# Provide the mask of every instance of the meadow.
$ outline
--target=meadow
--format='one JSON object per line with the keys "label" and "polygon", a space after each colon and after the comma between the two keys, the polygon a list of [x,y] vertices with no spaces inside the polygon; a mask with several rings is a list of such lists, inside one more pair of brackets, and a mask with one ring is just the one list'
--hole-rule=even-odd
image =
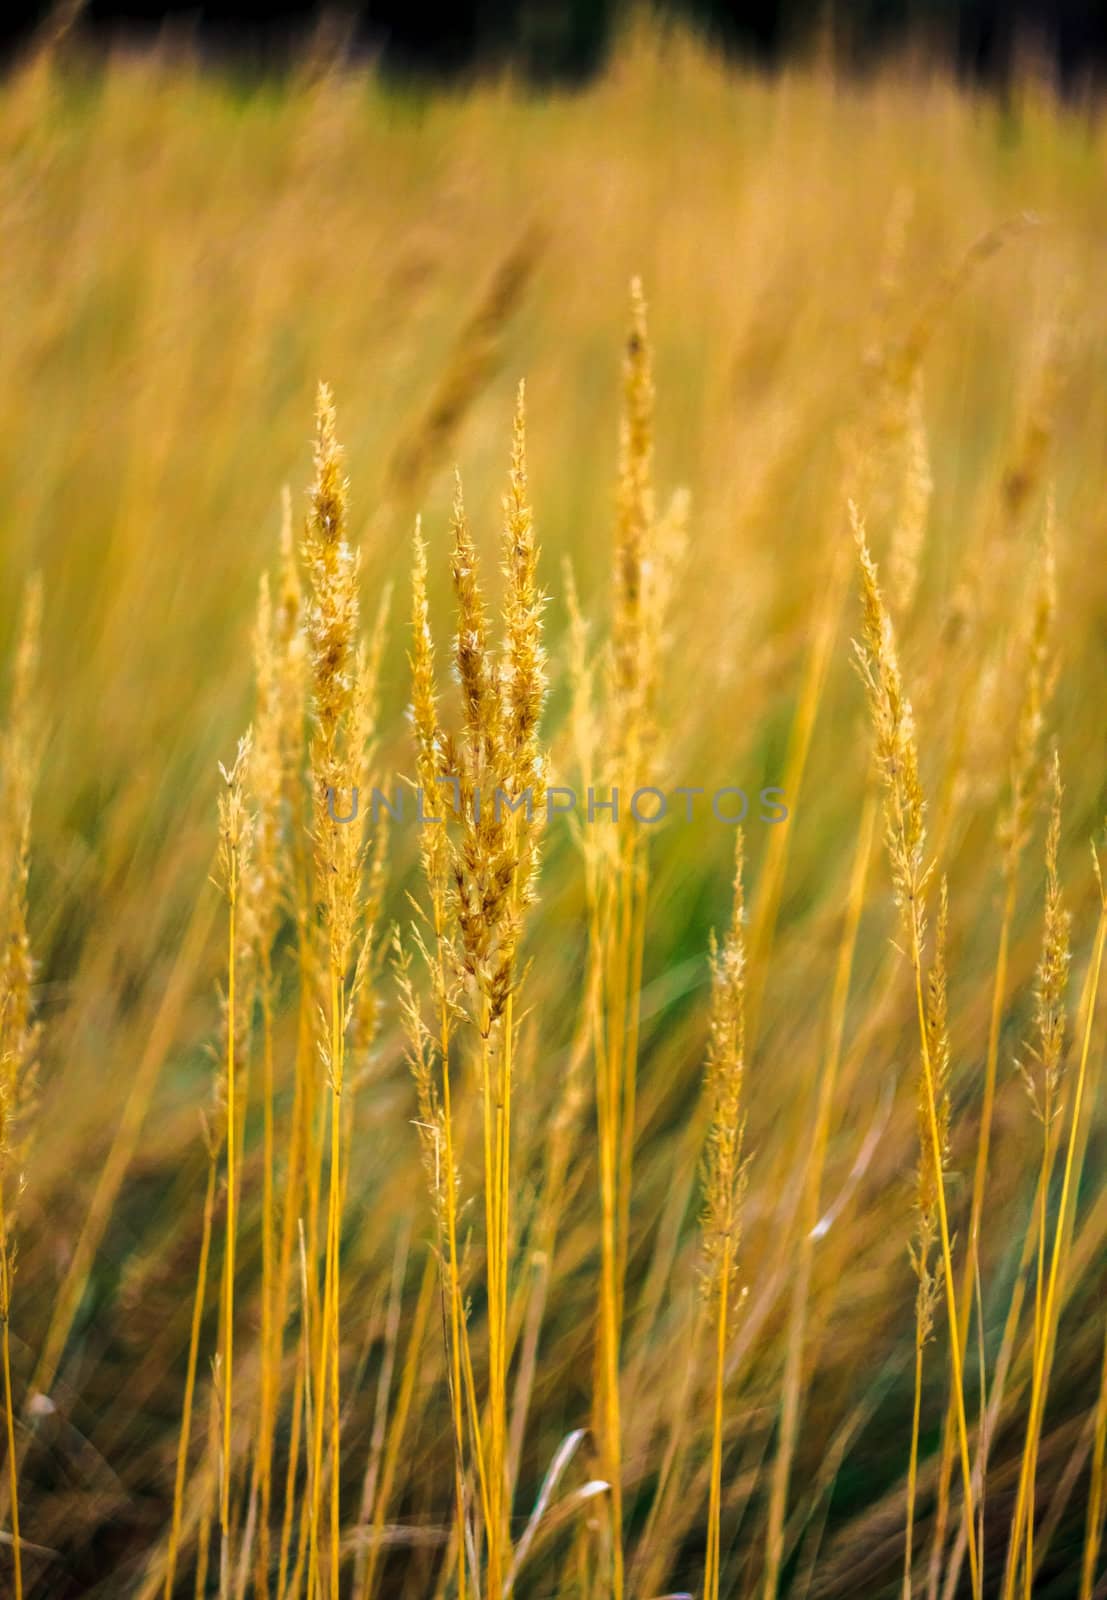
{"label": "meadow", "polygon": [[[1107,306],[1104,120],[1028,71],[1003,107],[912,56],[855,79],[819,58],[764,76],[721,61],[691,36],[633,25],[595,84],[539,94],[503,76],[433,91],[312,50],[295,70],[254,77],[176,46],[93,57],[71,43],[13,65],[0,86],[0,661],[4,663],[0,779],[0,1307],[5,1422],[0,1453],[0,1591],[9,1596],[423,1600],[1106,1596],[1107,1206],[1104,1071]],[[416,824],[414,790],[452,801],[448,823]],[[752,801],[739,827],[710,800],[738,788]]]}

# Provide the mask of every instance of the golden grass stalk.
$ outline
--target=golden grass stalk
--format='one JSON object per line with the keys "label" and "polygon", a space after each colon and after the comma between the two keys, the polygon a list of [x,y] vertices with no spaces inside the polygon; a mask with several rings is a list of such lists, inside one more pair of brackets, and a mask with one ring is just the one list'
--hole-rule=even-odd
{"label": "golden grass stalk", "polygon": [[[381,1465],[380,1477],[374,1497],[373,1516],[369,1532],[368,1558],[363,1578],[356,1591],[358,1600],[368,1600],[375,1592],[381,1554],[384,1548],[382,1534],[386,1512],[394,1489],[407,1427],[416,1393],[421,1357],[432,1305],[436,1271],[435,1263],[428,1259],[412,1319],[396,1402],[390,1422]],[[464,1561],[463,1555],[459,1561],[459,1572]]]}
{"label": "golden grass stalk", "polygon": [[[289,860],[285,863],[297,929],[299,1011],[280,1238],[272,1318],[273,1413],[279,1412],[283,1341],[294,1277],[294,1257],[298,1225],[305,1215],[315,1219],[318,1189],[315,1153],[316,1055],[313,1032],[316,967],[307,862],[302,841],[311,833],[305,809],[303,766],[309,656],[303,590],[292,527],[291,499],[287,485],[283,491],[279,575],[272,626],[276,663],[276,699],[279,709],[283,798],[292,821]],[[307,1378],[303,1365],[305,1340],[297,1340],[289,1454],[277,1576],[277,1596],[285,1595],[295,1503],[294,1490],[305,1411],[304,1397]],[[314,1307],[314,1274],[307,1287]],[[305,1319],[310,1315],[307,1303],[301,1309]]]}
{"label": "golden grass stalk", "polygon": [[[426,596],[426,548],[417,524],[413,568],[412,710],[419,787],[429,816],[446,804],[445,781],[454,784],[459,834],[454,842],[438,822],[422,827],[421,855],[429,896],[433,951],[416,932],[437,1010],[434,1033],[423,1022],[405,954],[397,943],[396,966],[439,1246],[455,1463],[455,1548],[460,1595],[465,1593],[468,1526],[465,1511],[466,1456],[465,1405],[469,1407],[472,1460],[480,1487],[487,1549],[486,1590],[499,1595],[510,1567],[507,1396],[509,1338],[511,1139],[517,953],[525,911],[535,897],[539,824],[532,807],[547,770],[538,730],[547,684],[541,620],[545,599],[537,583],[538,550],[528,498],[524,390],[519,386],[502,538],[503,641],[495,652],[480,580],[477,551],[458,482],[451,519],[451,570],[458,613],[455,660],[463,721],[457,742],[439,726],[433,645]],[[486,1442],[478,1415],[463,1301],[457,1235],[458,1180],[450,1060],[454,1027],[469,1024],[479,1052],[488,1312],[488,1422]]]}
{"label": "golden grass stalk", "polygon": [[737,1285],[742,1201],[745,1184],[743,1149],[745,1118],[742,1102],[746,1063],[745,1004],[746,962],[743,885],[743,837],[740,829],[736,841],[732,918],[721,949],[711,935],[712,997],[709,1040],[705,1071],[705,1089],[709,1106],[709,1127],[704,1158],[704,1205],[701,1219],[705,1263],[702,1280],[705,1297],[713,1312],[714,1374],[708,1521],[703,1600],[719,1600],[721,1569],[722,1440],[724,1417],[725,1359]]}
{"label": "golden grass stalk", "polygon": [[271,1465],[279,1359],[275,1344],[274,1139],[274,1080],[272,998],[272,948],[284,887],[281,854],[281,810],[284,790],[283,729],[280,664],[274,633],[268,573],[261,577],[254,640],[256,702],[250,783],[256,820],[254,853],[256,918],[255,936],[259,969],[262,1034],[263,1169],[261,1231],[262,1274],[261,1278],[260,1379],[254,1478],[254,1492],[259,1499],[256,1581],[258,1595],[268,1596],[270,1553]]}
{"label": "golden grass stalk", "polygon": [[218,1151],[209,1134],[208,1139],[208,1175],[202,1215],[201,1242],[193,1300],[188,1354],[176,1459],[173,1502],[163,1590],[164,1600],[171,1600],[175,1580],[182,1528],[184,1494],[186,1482],[201,1328],[206,1290],[216,1184]]}
{"label": "golden grass stalk", "polygon": [[[507,1382],[510,1237],[511,1119],[516,961],[523,911],[534,898],[537,828],[528,806],[517,812],[513,806],[541,779],[545,764],[538,745],[538,724],[545,693],[544,653],[541,642],[543,598],[537,586],[537,548],[527,496],[524,394],[520,387],[515,418],[511,471],[504,507],[503,564],[505,572],[504,639],[498,666],[491,652],[477,572],[476,553],[459,495],[454,517],[453,577],[458,606],[457,665],[463,700],[465,736],[462,746],[462,837],[454,859],[461,964],[474,990],[484,1102],[485,1192],[489,1306],[488,1590],[499,1595],[511,1563],[506,1486],[507,1452]],[[506,817],[488,791],[491,787],[509,797]]]}
{"label": "golden grass stalk", "polygon": [[[499,674],[503,744],[499,786],[511,805],[506,837],[511,876],[505,925],[492,991],[494,997],[505,991],[500,1062],[500,1135],[498,1145],[500,1205],[500,1252],[503,1265],[503,1292],[499,1309],[503,1416],[499,1468],[503,1489],[505,1518],[511,1522],[507,1409],[507,1382],[509,1293],[512,1099],[516,1027],[515,1010],[517,953],[524,914],[535,899],[539,859],[539,821],[524,797],[542,792],[548,768],[539,733],[547,686],[546,658],[541,627],[546,598],[538,582],[539,551],[529,499],[526,441],[525,385],[521,380],[517,392],[508,488],[503,498],[502,565],[505,582]],[[509,1534],[506,1561],[511,1571]]]}
{"label": "golden grass stalk", "polygon": [[654,741],[653,706],[658,680],[664,588],[650,589],[666,564],[651,561],[660,555],[652,479],[654,412],[653,361],[641,282],[631,283],[631,319],[625,354],[613,562],[611,666],[605,736],[610,757],[605,775],[611,788],[620,790],[620,811],[614,823],[613,847],[598,856],[600,870],[590,888],[591,966],[598,974],[594,1026],[601,1213],[601,1253],[595,1411],[604,1479],[610,1484],[612,1590],[616,1600],[622,1600],[624,1581],[622,1518],[622,1453],[619,1384],[622,1309],[628,1250],[636,1101],[639,1002],[648,884],[648,860],[643,834],[628,811],[630,796],[645,780]]}
{"label": "golden grass stalk", "polygon": [[[922,1073],[920,1088],[932,1152],[943,1149],[938,1094],[927,1024],[922,951],[926,928],[926,891],[932,868],[925,862],[924,802],[920,780],[912,710],[903,688],[893,625],[882,596],[860,517],[851,501],[850,512],[858,554],[863,622],[862,641],[855,641],[855,657],[870,705],[876,759],[885,787],[885,838],[895,894],[907,937],[914,978]],[[935,1164],[935,1194],[948,1321],[973,1594],[979,1598],[980,1586],[960,1340],[944,1182],[939,1162]]]}
{"label": "golden grass stalk", "polygon": [[262,1021],[263,1171],[261,1229],[262,1259],[259,1404],[251,1497],[258,1502],[258,1537],[255,1579],[259,1595],[268,1596],[273,1435],[279,1403],[281,1359],[291,1264],[292,1226],[300,1195],[302,1110],[308,1102],[301,1071],[297,1070],[290,1142],[287,1198],[279,1255],[275,1232],[275,1161],[272,950],[282,913],[294,894],[303,936],[303,890],[302,827],[294,830],[295,845],[287,838],[283,821],[286,804],[295,821],[303,825],[300,768],[303,753],[306,647],[303,625],[303,598],[292,533],[290,495],[283,491],[279,573],[274,604],[267,572],[260,579],[254,634],[255,696],[254,740],[250,768],[251,801],[256,815],[252,924]]}
{"label": "golden grass stalk", "polygon": [[[447,921],[448,849],[444,826],[426,825],[420,828],[421,858],[431,904],[434,953],[427,966],[435,996],[438,1025],[437,1045],[441,1076],[441,1163],[432,1193],[446,1248],[439,1255],[445,1274],[444,1296],[448,1308],[450,1405],[454,1442],[455,1527],[458,1556],[458,1600],[466,1600],[465,1436],[462,1379],[462,1346],[465,1335],[465,1316],[460,1275],[457,1229],[458,1187],[450,1065],[450,1045],[454,1010],[446,954]],[[417,519],[414,538],[412,582],[412,643],[409,660],[412,677],[412,725],[415,738],[417,779],[428,811],[444,770],[445,753],[438,721],[433,641],[427,597],[427,554],[420,523]],[[370,1574],[366,1575],[363,1594],[371,1594]]]}
{"label": "golden grass stalk", "polygon": [[[1034,1109],[1042,1125],[1041,1186],[1042,1201],[1038,1214],[1037,1268],[1035,1278],[1034,1333],[1035,1363],[1043,1335],[1043,1287],[1045,1274],[1047,1201],[1051,1183],[1055,1145],[1054,1131],[1065,1048],[1065,1005],[1070,957],[1069,934],[1071,917],[1063,906],[1058,869],[1062,791],[1059,757],[1055,749],[1051,773],[1051,805],[1046,840],[1046,889],[1042,946],[1035,991],[1035,1022],[1037,1041],[1033,1049],[1034,1065],[1018,1064]],[[1027,1518],[1026,1585],[1029,1596],[1034,1570],[1033,1543],[1033,1511]],[[1034,1503],[1035,1467],[1032,1463],[1029,1492],[1031,1509]]]}
{"label": "golden grass stalk", "polygon": [[[1070,914],[1064,909],[1058,871],[1062,790],[1058,755],[1055,749],[1051,771],[1051,800],[1046,842],[1046,884],[1042,947],[1035,985],[1035,1015],[1036,1043],[1030,1047],[1032,1063],[1017,1062],[1034,1112],[1042,1127],[1041,1188],[1048,1195],[1054,1147],[1053,1131],[1058,1109],[1058,1093],[1064,1060],[1065,1030],[1065,1003],[1070,955],[1069,944]],[[1035,1295],[1035,1346],[1040,1341],[1044,1271],[1046,1208],[1039,1210],[1038,1267]]]}
{"label": "golden grass stalk", "polygon": [[784,1523],[791,1471],[799,1427],[808,1298],[834,1094],[840,1065],[850,981],[869,867],[877,813],[877,790],[871,780],[867,786],[855,853],[830,1006],[827,1037],[809,1159],[806,1166],[799,1253],[790,1306],[779,1437],[772,1475],[766,1537],[766,1562],[763,1592],[764,1600],[776,1600],[784,1551]]}
{"label": "golden grass stalk", "polygon": [[478,1037],[482,1110],[489,1363],[487,1473],[487,1588],[498,1595],[510,1565],[505,1504],[507,1423],[505,1327],[507,1298],[504,1212],[508,1200],[504,1190],[505,1102],[503,1082],[504,1041],[503,1018],[510,986],[516,929],[511,920],[510,899],[514,868],[506,826],[491,797],[503,770],[503,707],[496,678],[474,540],[464,510],[459,481],[452,517],[452,573],[458,611],[455,657],[462,698],[463,740],[459,747],[460,773],[461,837],[452,858],[457,924],[457,956],[470,1001],[469,1017]]}
{"label": "golden grass stalk", "polygon": [[1079,1600],[1091,1600],[1102,1537],[1103,1525],[1105,1461],[1107,1457],[1107,1320],[1105,1320],[1103,1355],[1101,1359],[1100,1381],[1095,1413],[1092,1459],[1086,1518],[1085,1537],[1081,1568],[1081,1582]]}
{"label": "golden grass stalk", "polygon": [[903,1592],[905,1600],[910,1600],[912,1589],[912,1561],[924,1352],[933,1333],[934,1313],[941,1289],[930,1258],[939,1233],[937,1195],[948,1163],[950,1112],[950,1060],[946,960],[948,929],[948,887],[944,877],[941,884],[933,961],[928,975],[926,1025],[936,1103],[937,1140],[932,1138],[929,1099],[920,1080],[917,1115],[920,1151],[917,1172],[916,1209],[916,1238],[910,1252],[916,1277],[915,1389],[908,1477]]}
{"label": "golden grass stalk", "polygon": [[1053,758],[1051,807],[1046,849],[1046,895],[1042,946],[1035,991],[1034,1068],[1020,1067],[1036,1114],[1042,1122],[1043,1140],[1039,1187],[1037,1259],[1031,1395],[1003,1588],[1005,1600],[1013,1600],[1022,1565],[1025,1594],[1031,1592],[1034,1570],[1034,1528],[1037,1457],[1049,1379],[1058,1308],[1056,1298],[1086,1081],[1086,1072],[1107,920],[1107,902],[1094,849],[1093,860],[1100,896],[1100,910],[1093,954],[1084,1035],[1071,1112],[1061,1193],[1044,1296],[1047,1208],[1054,1149],[1053,1128],[1058,1111],[1057,1095],[1064,1063],[1065,999],[1069,958],[1069,918],[1063,907],[1057,871],[1062,789],[1057,752]]}
{"label": "golden grass stalk", "polygon": [[[29,1150],[30,1118],[34,1108],[40,1028],[33,1018],[31,987],[33,968],[27,926],[27,904],[32,796],[37,760],[38,733],[34,695],[40,644],[42,604],[41,584],[36,576],[26,585],[14,663],[8,720],[0,745],[0,1048],[0,1357],[3,1373],[14,1592],[16,1600],[23,1600],[23,1576],[18,1491],[18,1472],[10,1350],[10,1324],[16,1257],[14,1226]],[[14,1192],[8,1192],[14,1167]]]}
{"label": "golden grass stalk", "polygon": [[[987,1182],[998,1067],[999,1042],[1008,984],[1009,944],[1016,906],[1020,865],[1030,834],[1034,803],[1040,785],[1044,729],[1056,678],[1055,644],[1056,596],[1053,511],[1050,503],[1044,524],[1026,652],[1022,697],[1016,727],[1007,804],[997,822],[997,840],[1002,856],[1003,904],[991,1000],[982,1103],[970,1206],[968,1248],[961,1278],[959,1339],[962,1356],[967,1349],[974,1274],[978,1268],[981,1225]],[[948,1499],[953,1460],[956,1399],[951,1389],[945,1422],[929,1580],[931,1593],[936,1593],[948,1517]]]}
{"label": "golden grass stalk", "polygon": [[240,740],[235,760],[230,769],[219,764],[225,787],[219,798],[219,880],[228,909],[225,1051],[226,1178],[227,1186],[223,1280],[223,1345],[221,1353],[222,1400],[221,1405],[222,1438],[220,1483],[221,1595],[229,1593],[231,1562],[231,1489],[232,1467],[234,1302],[238,1188],[238,1129],[237,1078],[241,1063],[236,1058],[240,998],[239,971],[241,928],[240,919],[245,881],[250,870],[253,818],[247,807],[246,784],[252,737],[248,734]]}
{"label": "golden grass stalk", "polygon": [[367,974],[371,951],[372,922],[361,896],[365,851],[362,828],[352,822],[363,783],[376,703],[372,665],[379,657],[379,643],[367,654],[358,649],[358,557],[347,541],[347,486],[336,436],[334,404],[328,387],[320,385],[316,411],[315,474],[303,553],[312,591],[307,626],[311,658],[312,737],[310,747],[316,901],[320,911],[325,953],[326,1032],[319,1044],[329,1088],[328,1179],[323,1298],[317,1360],[309,1538],[308,1593],[314,1600],[321,1583],[319,1550],[323,1469],[323,1431],[326,1418],[330,1454],[329,1591],[338,1594],[340,1567],[341,1408],[340,1403],[340,1250],[342,1195],[343,1103],[346,1031]]}
{"label": "golden grass stalk", "polygon": [[[778,1444],[773,1466],[767,1522],[763,1600],[776,1600],[784,1551],[784,1521],[800,1416],[807,1309],[834,1092],[839,1070],[851,972],[876,822],[878,791],[870,776],[866,789],[830,1006],[828,1038],[813,1128],[811,1157],[806,1165],[798,1261],[791,1294]],[[909,190],[899,190],[887,219],[872,338],[863,357],[865,368],[879,379],[875,411],[849,444],[845,470],[856,489],[869,480],[875,463],[863,441],[873,432],[899,440],[903,449],[903,477],[889,558],[893,610],[901,623],[909,615],[916,595],[933,485],[931,476],[917,351],[913,364],[893,373],[889,367],[894,314],[903,291],[899,273],[914,200]],[[799,792],[849,571],[844,548],[836,544],[823,603],[820,607],[803,690],[792,733],[784,793]],[[755,968],[748,1011],[751,1047],[755,1044],[766,964],[787,861],[788,834],[776,829],[770,838],[752,919],[751,945]]]}

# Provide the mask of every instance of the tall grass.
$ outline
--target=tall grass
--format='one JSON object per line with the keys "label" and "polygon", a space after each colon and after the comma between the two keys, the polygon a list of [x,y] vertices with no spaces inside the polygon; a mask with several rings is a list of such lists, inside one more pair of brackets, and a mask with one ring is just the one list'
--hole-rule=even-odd
{"label": "tall grass", "polygon": [[1106,1197],[1101,1180],[1104,570],[1101,126],[1028,77],[1005,112],[907,64],[849,84],[826,63],[756,78],[678,34],[629,29],[607,76],[577,96],[528,97],[507,80],[419,98],[341,61],[252,85],[172,54],[89,62],[61,37],[0,89],[4,419],[0,448],[7,589],[43,570],[0,620],[13,679],[0,774],[0,1301],[4,1402],[0,1587],[17,1595],[265,1596],[272,1600],[653,1600],[665,1596],[1096,1595],[1103,1582]]}

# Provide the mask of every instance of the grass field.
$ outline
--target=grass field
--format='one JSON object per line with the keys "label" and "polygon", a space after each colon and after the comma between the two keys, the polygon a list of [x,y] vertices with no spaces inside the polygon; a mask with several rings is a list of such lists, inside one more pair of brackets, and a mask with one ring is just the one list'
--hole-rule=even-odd
{"label": "grass field", "polygon": [[[1005,109],[907,61],[858,83],[817,62],[764,77],[723,65],[688,37],[630,29],[604,78],[580,92],[531,95],[506,80],[429,93],[314,57],[288,77],[252,80],[182,54],[34,57],[0,85],[1,657],[9,666],[0,793],[0,1103],[5,1397],[0,1592],[16,1596],[444,1597],[1104,1597],[1107,1226],[1103,884],[1107,651],[1105,124],[1028,76]],[[457,778],[460,815],[438,828],[412,819],[443,773]],[[563,814],[500,809],[491,796],[574,789]],[[752,800],[741,830],[716,815],[711,796],[740,787]],[[642,787],[669,797],[661,823],[636,822],[627,800]],[[588,787],[622,791],[620,819],[586,809]],[[408,783],[402,820],[367,803]]]}

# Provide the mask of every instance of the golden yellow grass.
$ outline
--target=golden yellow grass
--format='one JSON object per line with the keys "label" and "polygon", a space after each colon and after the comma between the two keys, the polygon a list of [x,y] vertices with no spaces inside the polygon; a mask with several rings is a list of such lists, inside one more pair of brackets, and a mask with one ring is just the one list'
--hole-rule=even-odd
{"label": "golden yellow grass", "polygon": [[[1107,918],[1098,866],[1104,816],[1104,237],[1096,205],[1106,138],[1100,119],[1027,80],[1004,111],[910,65],[850,84],[822,64],[762,78],[722,65],[686,37],[631,32],[604,79],[579,94],[531,98],[504,81],[431,96],[317,59],[285,81],[247,82],[179,58],[36,59],[0,92],[5,648],[11,668],[0,801],[4,1449],[0,1583],[22,1594],[423,1597],[923,1594],[1097,1594],[1107,1420],[1101,978]],[[789,820],[744,819],[742,854],[711,793],[779,786]],[[579,791],[572,817],[495,806],[550,783]],[[627,801],[646,786],[671,796],[664,825],[637,823]],[[412,822],[445,806],[459,787],[450,829]]]}

